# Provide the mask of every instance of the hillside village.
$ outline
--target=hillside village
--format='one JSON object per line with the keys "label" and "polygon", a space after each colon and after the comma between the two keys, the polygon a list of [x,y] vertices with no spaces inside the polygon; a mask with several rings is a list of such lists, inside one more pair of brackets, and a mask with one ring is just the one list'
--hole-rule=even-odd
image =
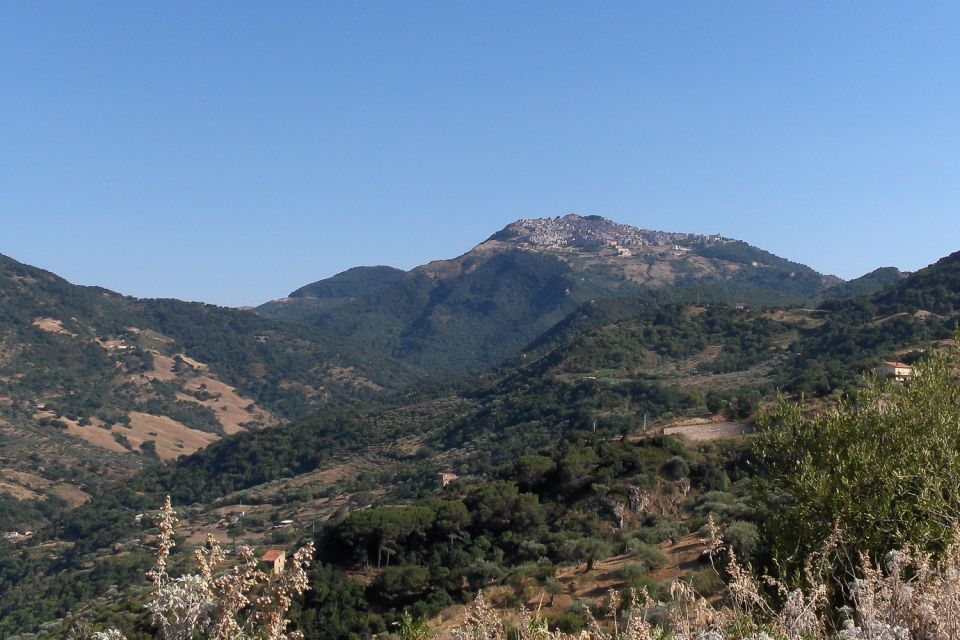
{"label": "hillside village", "polygon": [[505,231],[517,233],[519,248],[555,248],[593,246],[610,246],[621,251],[636,248],[648,246],[667,246],[674,245],[676,250],[693,246],[708,246],[732,241],[722,236],[658,231],[639,228],[614,222],[600,216],[583,216],[569,214],[563,217],[528,219],[522,219],[508,226]]}

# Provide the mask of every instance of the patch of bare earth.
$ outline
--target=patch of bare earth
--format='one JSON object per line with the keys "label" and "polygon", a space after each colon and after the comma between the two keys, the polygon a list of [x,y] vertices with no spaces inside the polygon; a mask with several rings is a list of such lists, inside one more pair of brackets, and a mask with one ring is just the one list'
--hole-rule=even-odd
{"label": "patch of bare earth", "polygon": [[748,424],[726,421],[712,421],[706,420],[701,423],[674,424],[663,429],[664,435],[678,436],[693,441],[707,441],[740,437],[753,432],[753,427]]}
{"label": "patch of bare earth", "polygon": [[47,332],[72,336],[76,336],[77,335],[62,327],[62,320],[47,317],[34,320],[33,326]]}
{"label": "patch of bare earth", "polygon": [[18,500],[27,500],[32,501],[42,499],[41,494],[21,485],[9,482],[0,481],[0,493],[6,493]]}
{"label": "patch of bare earth", "polygon": [[145,339],[155,341],[164,344],[173,344],[176,340],[150,329],[140,330],[135,327],[128,327],[127,329]]}
{"label": "patch of bare earth", "polygon": [[807,309],[789,309],[785,310],[778,310],[762,313],[763,317],[785,324],[789,324],[804,328],[815,328],[825,323],[827,318],[822,314],[816,317],[814,311]]}
{"label": "patch of bare earth", "polygon": [[17,498],[33,500],[42,499],[45,494],[51,494],[65,501],[72,506],[77,506],[87,501],[90,495],[73,485],[63,482],[57,482],[26,472],[9,469],[3,469],[0,473],[0,491],[5,491]]}
{"label": "patch of bare earth", "polygon": [[[197,376],[186,381],[183,388],[187,393],[177,394],[179,399],[200,404],[213,410],[225,433],[231,434],[243,431],[251,422],[263,426],[270,426],[279,422],[272,414],[255,405],[252,400],[240,396],[234,388],[222,382],[206,376]],[[210,396],[203,400],[192,394],[204,394]]]}
{"label": "patch of bare earth", "polygon": [[181,455],[188,455],[207,446],[220,438],[214,434],[192,429],[166,416],[156,416],[139,412],[130,412],[129,416],[131,420],[130,429],[120,427],[131,443],[138,447],[147,440],[153,440],[156,444],[157,454],[164,460],[174,459]]}
{"label": "patch of bare earth", "polygon": [[214,434],[192,429],[166,416],[156,416],[140,412],[129,412],[130,426],[114,425],[108,428],[96,422],[88,426],[82,426],[64,417],[58,419],[68,426],[65,432],[98,447],[117,453],[127,453],[131,450],[124,446],[114,437],[114,433],[121,434],[135,450],[140,449],[142,444],[147,441],[154,441],[158,456],[164,460],[172,460],[181,455],[188,455],[216,441],[218,437]]}
{"label": "patch of bare earth", "polygon": [[5,481],[12,482],[31,489],[47,489],[53,484],[50,480],[30,473],[9,469],[0,470],[0,475]]}
{"label": "patch of bare earth", "polygon": [[875,319],[869,323],[872,326],[877,326],[882,325],[895,319],[902,318],[915,317],[922,318],[925,316],[916,315],[912,316],[909,312],[898,312],[884,317],[880,317]]}
{"label": "patch of bare earth", "polygon": [[50,493],[68,503],[72,508],[83,504],[89,500],[91,496],[76,486],[68,483],[59,483],[50,488]]}
{"label": "patch of bare earth", "polygon": [[175,356],[179,358],[186,364],[195,369],[204,371],[208,370],[208,365],[200,362],[190,357],[185,354],[180,353]]}
{"label": "patch of bare earth", "polygon": [[117,453],[127,453],[129,450],[122,446],[111,434],[112,430],[99,426],[98,421],[88,426],[81,426],[75,421],[69,420],[65,416],[57,419],[67,426],[66,432],[70,435],[81,439],[90,444]]}
{"label": "patch of bare earth", "polygon": [[161,381],[170,381],[175,380],[177,376],[174,370],[175,364],[173,359],[165,355],[153,351],[153,369],[145,374],[145,378]]}

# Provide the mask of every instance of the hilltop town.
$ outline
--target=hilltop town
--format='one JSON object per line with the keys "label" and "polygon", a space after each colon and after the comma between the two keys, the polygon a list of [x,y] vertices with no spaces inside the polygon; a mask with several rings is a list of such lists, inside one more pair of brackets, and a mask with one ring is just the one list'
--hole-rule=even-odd
{"label": "hilltop town", "polygon": [[637,228],[629,225],[616,223],[601,216],[583,216],[569,214],[561,217],[529,219],[523,219],[509,225],[502,233],[511,234],[519,248],[550,248],[610,246],[622,251],[647,246],[663,246],[676,245],[677,247],[706,246],[732,241],[720,235],[710,235],[668,232]]}

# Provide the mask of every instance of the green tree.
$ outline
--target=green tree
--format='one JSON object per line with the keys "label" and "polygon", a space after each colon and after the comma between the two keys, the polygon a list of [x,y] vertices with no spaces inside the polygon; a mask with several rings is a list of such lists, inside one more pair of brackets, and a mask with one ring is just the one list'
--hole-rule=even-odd
{"label": "green tree", "polygon": [[552,459],[541,455],[524,455],[517,462],[514,469],[514,476],[522,489],[529,490],[534,489],[542,485],[555,470],[557,466]]}
{"label": "green tree", "polygon": [[771,477],[771,493],[765,499],[772,505],[767,530],[781,562],[800,561],[816,550],[838,525],[848,548],[877,554],[909,544],[928,551],[940,551],[952,540],[960,515],[960,390],[956,372],[960,356],[955,348],[950,354],[937,355],[916,366],[913,379],[905,384],[873,381],[841,401],[836,409],[810,416],[803,405],[780,400],[772,412],[761,417],[754,451]]}

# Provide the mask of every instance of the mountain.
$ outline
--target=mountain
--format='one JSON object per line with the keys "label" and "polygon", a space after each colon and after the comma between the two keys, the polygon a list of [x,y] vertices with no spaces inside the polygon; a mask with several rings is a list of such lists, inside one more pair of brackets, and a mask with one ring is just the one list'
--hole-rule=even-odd
{"label": "mountain", "polygon": [[717,236],[652,231],[619,224],[598,216],[569,215],[558,218],[521,220],[505,227],[464,255],[423,265],[403,274],[381,268],[349,271],[305,287],[282,300],[262,305],[257,311],[268,317],[298,321],[344,338],[348,343],[370,346],[426,373],[476,370],[497,363],[514,354],[583,303],[600,298],[627,296],[646,290],[710,290],[721,293],[729,301],[745,300],[755,304],[806,304],[840,281],[741,242]]}
{"label": "mountain", "polygon": [[897,284],[877,293],[872,300],[881,310],[889,312],[905,312],[925,310],[936,313],[954,314],[960,309],[960,250],[937,261],[933,265],[909,275]]}
{"label": "mountain", "polygon": [[827,288],[822,295],[824,300],[836,300],[856,297],[871,294],[896,283],[910,274],[893,267],[881,267],[857,278]]}
{"label": "mountain", "polygon": [[[622,435],[636,441],[646,425],[654,432],[668,426],[711,434],[718,429],[742,431],[736,422],[754,411],[764,395],[771,395],[775,370],[805,316],[777,319],[764,312],[739,309],[727,305],[643,304],[631,315],[565,336],[538,358],[480,376],[459,390],[395,395],[390,406],[366,409],[340,407],[306,421],[233,435],[175,463],[152,468],[61,519],[44,549],[8,569],[15,586],[0,595],[0,632],[29,629],[34,623],[62,615],[70,604],[106,593],[111,583],[137,584],[141,578],[122,574],[132,566],[147,566],[149,549],[140,542],[152,533],[152,523],[136,521],[135,514],[149,512],[168,493],[178,505],[193,505],[180,530],[188,540],[200,540],[209,532],[221,538],[229,531],[219,524],[229,514],[244,510],[244,526],[230,534],[257,546],[287,542],[292,534],[272,528],[277,520],[295,520],[319,530],[379,504],[400,505],[436,495],[435,474],[440,469],[479,479],[478,493],[485,493],[484,481],[501,467],[542,451],[559,461],[570,495],[604,497],[604,489],[621,473],[651,475],[684,447],[666,440],[640,445],[645,463],[622,467],[622,453],[633,456]],[[586,536],[578,527],[581,517],[565,511],[550,512],[557,536]],[[609,462],[612,474],[595,479],[597,490],[572,482],[593,467],[591,455]],[[343,570],[363,571],[350,562],[355,553],[339,554],[324,545],[325,554]],[[574,443],[591,437],[601,448],[583,460]],[[654,478],[622,479],[624,493],[632,482],[650,487],[658,486]],[[86,593],[68,589],[82,575],[86,576]],[[520,540],[503,537],[507,549],[524,548]],[[497,569],[474,586],[482,586],[504,574]],[[123,563],[110,551],[116,547],[129,553]],[[523,561],[509,551],[504,566]],[[315,580],[333,570],[321,565]],[[615,505],[601,499],[604,514]],[[489,500],[507,500],[495,491]],[[516,531],[522,541],[530,532]],[[320,621],[314,633],[322,637]]]}
{"label": "mountain", "polygon": [[349,269],[332,277],[306,285],[290,293],[288,297],[262,305],[259,310],[262,315],[270,317],[279,317],[287,319],[309,319],[312,315],[375,293],[380,290],[401,281],[405,271],[388,266],[362,266]]}
{"label": "mountain", "polygon": [[339,402],[374,397],[381,388],[410,379],[405,369],[380,354],[370,355],[354,349],[355,358],[344,356],[337,341],[310,328],[272,321],[250,312],[172,300],[137,300],[101,288],[76,286],[53,274],[0,255],[0,507],[0,529],[6,530],[10,519],[33,527],[44,520],[54,506],[76,505],[117,476],[127,476],[145,464],[189,454],[226,435],[277,424]]}

